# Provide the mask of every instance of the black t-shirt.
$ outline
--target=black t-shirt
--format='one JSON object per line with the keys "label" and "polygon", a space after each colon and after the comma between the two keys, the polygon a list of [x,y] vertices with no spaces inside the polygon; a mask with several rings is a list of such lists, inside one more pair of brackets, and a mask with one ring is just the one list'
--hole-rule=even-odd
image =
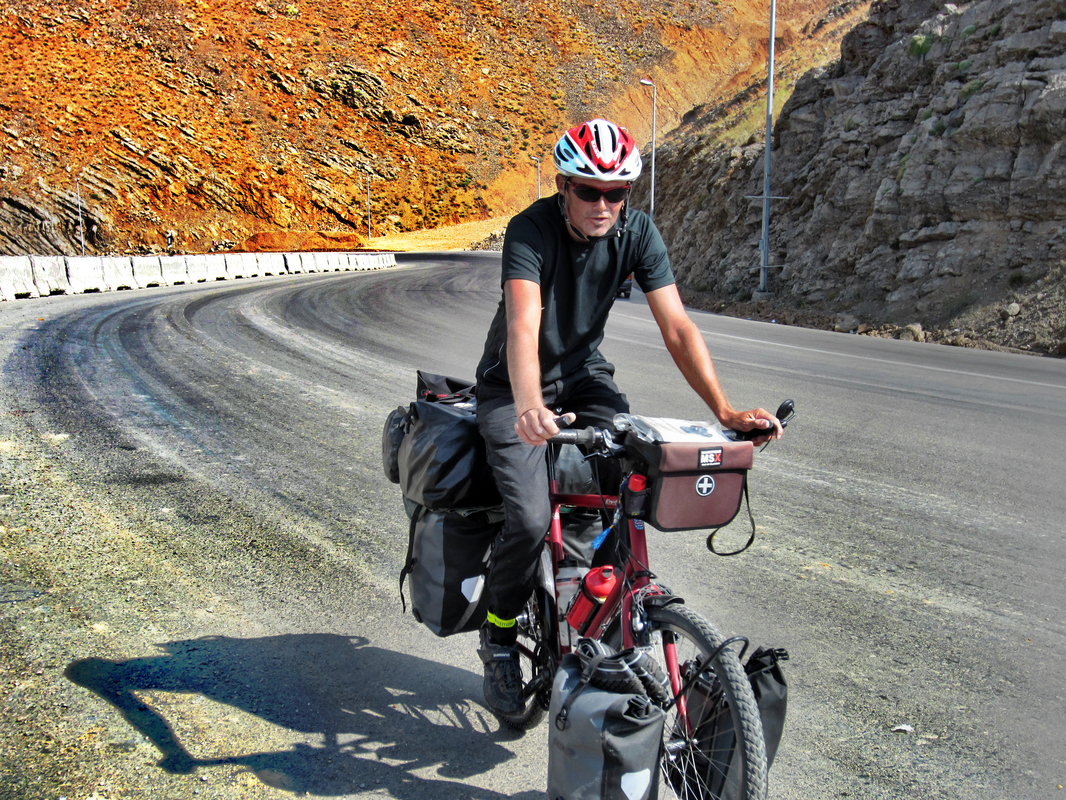
{"label": "black t-shirt", "polygon": [[[616,231],[585,244],[571,239],[559,208],[559,195],[537,201],[509,222],[504,240],[501,285],[512,279],[530,280],[541,286],[542,312],[539,346],[542,386],[570,375],[588,364],[605,361],[598,349],[619,286],[631,272],[642,291],[649,292],[675,283],[665,244],[650,218],[642,211],[630,210],[625,233],[617,237]],[[510,385],[506,359],[506,304],[502,298],[489,330],[484,353],[477,370],[477,381],[501,385]]]}

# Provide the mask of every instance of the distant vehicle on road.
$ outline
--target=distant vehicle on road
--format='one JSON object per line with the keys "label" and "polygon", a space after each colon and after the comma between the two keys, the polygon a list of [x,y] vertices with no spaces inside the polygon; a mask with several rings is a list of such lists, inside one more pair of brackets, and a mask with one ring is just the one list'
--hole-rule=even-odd
{"label": "distant vehicle on road", "polygon": [[616,296],[628,299],[630,298],[632,289],[632,273],[623,281],[618,290]]}

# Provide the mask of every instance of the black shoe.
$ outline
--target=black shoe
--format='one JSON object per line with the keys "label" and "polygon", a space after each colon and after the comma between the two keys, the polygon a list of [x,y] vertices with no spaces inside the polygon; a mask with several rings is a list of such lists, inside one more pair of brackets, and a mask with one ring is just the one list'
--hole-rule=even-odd
{"label": "black shoe", "polygon": [[525,705],[522,674],[519,651],[516,647],[494,644],[483,635],[482,640],[483,647],[477,651],[484,664],[484,683],[483,687],[485,702],[491,711],[504,715],[512,715],[521,712]]}

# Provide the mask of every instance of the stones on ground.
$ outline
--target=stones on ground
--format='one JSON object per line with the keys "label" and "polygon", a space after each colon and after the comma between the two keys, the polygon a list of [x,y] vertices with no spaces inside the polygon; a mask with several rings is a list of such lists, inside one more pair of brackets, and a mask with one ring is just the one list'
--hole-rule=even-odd
{"label": "stones on ground", "polygon": [[898,339],[905,341],[910,341],[921,342],[925,341],[925,333],[921,324],[917,323],[912,323],[905,326],[899,330]]}
{"label": "stones on ground", "polygon": [[860,326],[860,320],[852,314],[843,313],[836,316],[834,324],[834,330],[838,332],[856,332]]}
{"label": "stones on ground", "polygon": [[1000,315],[1003,320],[1008,320],[1018,316],[1021,312],[1021,307],[1017,302],[1012,302],[1000,310]]}

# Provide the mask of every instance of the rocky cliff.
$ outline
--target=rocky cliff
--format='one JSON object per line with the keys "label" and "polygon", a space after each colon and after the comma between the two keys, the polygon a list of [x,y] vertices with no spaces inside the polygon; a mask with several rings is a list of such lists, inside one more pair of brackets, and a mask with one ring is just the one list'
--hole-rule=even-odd
{"label": "rocky cliff", "polygon": [[[652,74],[659,88],[659,132],[671,127],[692,105],[750,84],[765,65],[767,23],[765,2],[754,0],[569,0],[565,3],[423,0],[395,3],[379,0],[0,0],[0,253],[80,253],[123,253],[170,250],[200,253],[218,246],[291,247],[294,235],[304,247],[356,246],[371,232],[376,236],[513,212],[536,196],[536,168],[530,157],[550,158],[550,148],[564,125],[595,115],[613,115],[645,140],[651,129],[651,96],[637,78]],[[795,59],[802,50],[822,59],[821,44],[859,19],[866,6],[852,2],[813,36],[798,31],[834,4],[823,0],[792,0],[779,7],[781,49]]]}
{"label": "rocky cliff", "polygon": [[[1063,0],[984,0],[956,6],[917,0],[886,0],[844,38],[837,63],[809,71],[798,83],[776,121],[771,152],[772,186],[770,245],[772,305],[780,316],[837,315],[837,327],[871,329],[916,323],[909,335],[967,344],[985,340],[1042,352],[1055,351],[1066,336],[1062,271],[1066,252],[1066,4]],[[658,221],[669,244],[686,300],[712,308],[749,301],[758,279],[750,270],[760,264],[761,203],[747,198],[763,194],[763,135],[733,147],[715,139],[714,126],[724,112],[722,105],[695,110],[659,149]]]}

